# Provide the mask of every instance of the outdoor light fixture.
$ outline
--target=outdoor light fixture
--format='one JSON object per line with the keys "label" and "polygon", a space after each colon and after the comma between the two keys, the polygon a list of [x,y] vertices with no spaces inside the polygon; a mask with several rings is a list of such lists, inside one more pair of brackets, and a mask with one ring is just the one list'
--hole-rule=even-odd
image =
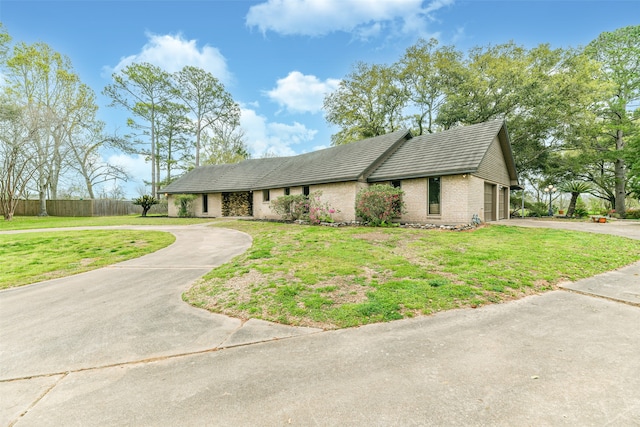
{"label": "outdoor light fixture", "polygon": [[557,191],[557,188],[553,185],[551,184],[544,188],[544,191],[548,193],[549,195],[549,211],[548,213],[551,218],[553,216],[552,201],[552,194]]}

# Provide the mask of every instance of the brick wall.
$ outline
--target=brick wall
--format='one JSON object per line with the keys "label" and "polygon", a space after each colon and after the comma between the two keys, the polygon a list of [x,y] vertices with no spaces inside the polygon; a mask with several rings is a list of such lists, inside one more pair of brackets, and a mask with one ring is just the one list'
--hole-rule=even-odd
{"label": "brick wall", "polygon": [[310,187],[310,192],[321,191],[322,193],[321,200],[329,202],[330,207],[339,210],[339,212],[333,215],[334,220],[339,221],[351,221],[355,219],[355,198],[359,187],[357,182],[347,182],[343,183],[339,183],[316,185]]}
{"label": "brick wall", "polygon": [[427,178],[421,178],[419,179],[411,179],[401,181],[401,189],[405,192],[404,199],[406,213],[402,215],[401,220],[404,222],[412,222],[423,223],[427,221]]}

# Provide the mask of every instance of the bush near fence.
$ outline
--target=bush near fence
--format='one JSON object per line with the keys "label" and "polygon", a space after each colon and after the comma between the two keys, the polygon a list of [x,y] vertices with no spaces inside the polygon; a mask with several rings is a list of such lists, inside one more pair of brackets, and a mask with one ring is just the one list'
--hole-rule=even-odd
{"label": "bush near fence", "polygon": [[[142,207],[133,205],[132,201],[122,200],[100,199],[93,200],[47,200],[47,213],[51,216],[72,217],[115,216],[135,214],[142,214]],[[40,200],[19,200],[14,215],[17,216],[37,216],[40,212]],[[163,200],[161,203],[152,207],[148,214],[167,215],[167,203]],[[0,215],[3,213],[0,206]]]}

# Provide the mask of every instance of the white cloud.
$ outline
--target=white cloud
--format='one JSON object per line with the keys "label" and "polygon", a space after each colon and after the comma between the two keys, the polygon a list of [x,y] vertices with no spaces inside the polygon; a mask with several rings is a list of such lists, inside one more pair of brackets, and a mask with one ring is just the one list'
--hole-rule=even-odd
{"label": "white cloud", "polygon": [[322,108],[325,95],[336,90],[339,84],[340,80],[336,79],[328,79],[324,81],[320,81],[316,76],[310,75],[305,75],[298,71],[294,71],[289,73],[287,77],[278,80],[276,88],[265,92],[269,98],[285,108],[290,112],[297,113],[302,113],[306,112],[315,113],[319,112]]}
{"label": "white cloud", "polygon": [[224,83],[230,83],[232,75],[227,68],[226,59],[217,48],[206,45],[202,47],[197,47],[197,40],[187,40],[180,34],[159,35],[147,33],[148,43],[143,46],[140,52],[126,57],[122,57],[115,67],[103,67],[103,74],[110,75],[133,63],[147,62],[157,66],[169,72],[175,72],[187,65],[196,66],[209,72]]}
{"label": "white cloud", "polygon": [[241,126],[245,132],[246,140],[249,146],[250,153],[254,156],[261,156],[267,153],[278,156],[291,156],[298,153],[290,146],[313,140],[317,132],[316,130],[310,129],[299,123],[287,124],[275,122],[268,122],[267,118],[257,113],[251,109],[243,107],[241,110]]}
{"label": "white cloud", "polygon": [[251,7],[246,17],[246,26],[257,27],[263,34],[270,31],[285,35],[296,35],[319,36],[338,31],[352,32],[361,38],[369,38],[378,35],[385,26],[399,22],[404,33],[412,32],[425,33],[428,20],[432,19],[431,13],[452,4],[455,0],[326,0],[269,0]]}

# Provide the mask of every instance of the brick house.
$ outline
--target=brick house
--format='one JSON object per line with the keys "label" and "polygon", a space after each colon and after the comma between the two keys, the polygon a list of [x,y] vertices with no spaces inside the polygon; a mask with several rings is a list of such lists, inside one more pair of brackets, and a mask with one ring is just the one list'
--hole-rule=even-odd
{"label": "brick house", "polygon": [[200,217],[247,216],[262,219],[280,218],[269,207],[270,201],[287,194],[309,194],[321,190],[323,199],[340,212],[334,216],[336,221],[355,221],[355,198],[359,190],[377,182],[402,187],[407,210],[400,222],[444,224],[468,224],[476,214],[484,222],[508,218],[510,189],[519,185],[506,126],[503,121],[492,121],[474,125],[458,127],[438,133],[414,136],[408,131],[399,131],[348,144],[290,157],[257,159],[251,159],[235,164],[201,166],[186,174],[163,189],[168,199],[169,216],[177,216],[177,208],[174,203],[175,194],[196,194],[193,215]]}

